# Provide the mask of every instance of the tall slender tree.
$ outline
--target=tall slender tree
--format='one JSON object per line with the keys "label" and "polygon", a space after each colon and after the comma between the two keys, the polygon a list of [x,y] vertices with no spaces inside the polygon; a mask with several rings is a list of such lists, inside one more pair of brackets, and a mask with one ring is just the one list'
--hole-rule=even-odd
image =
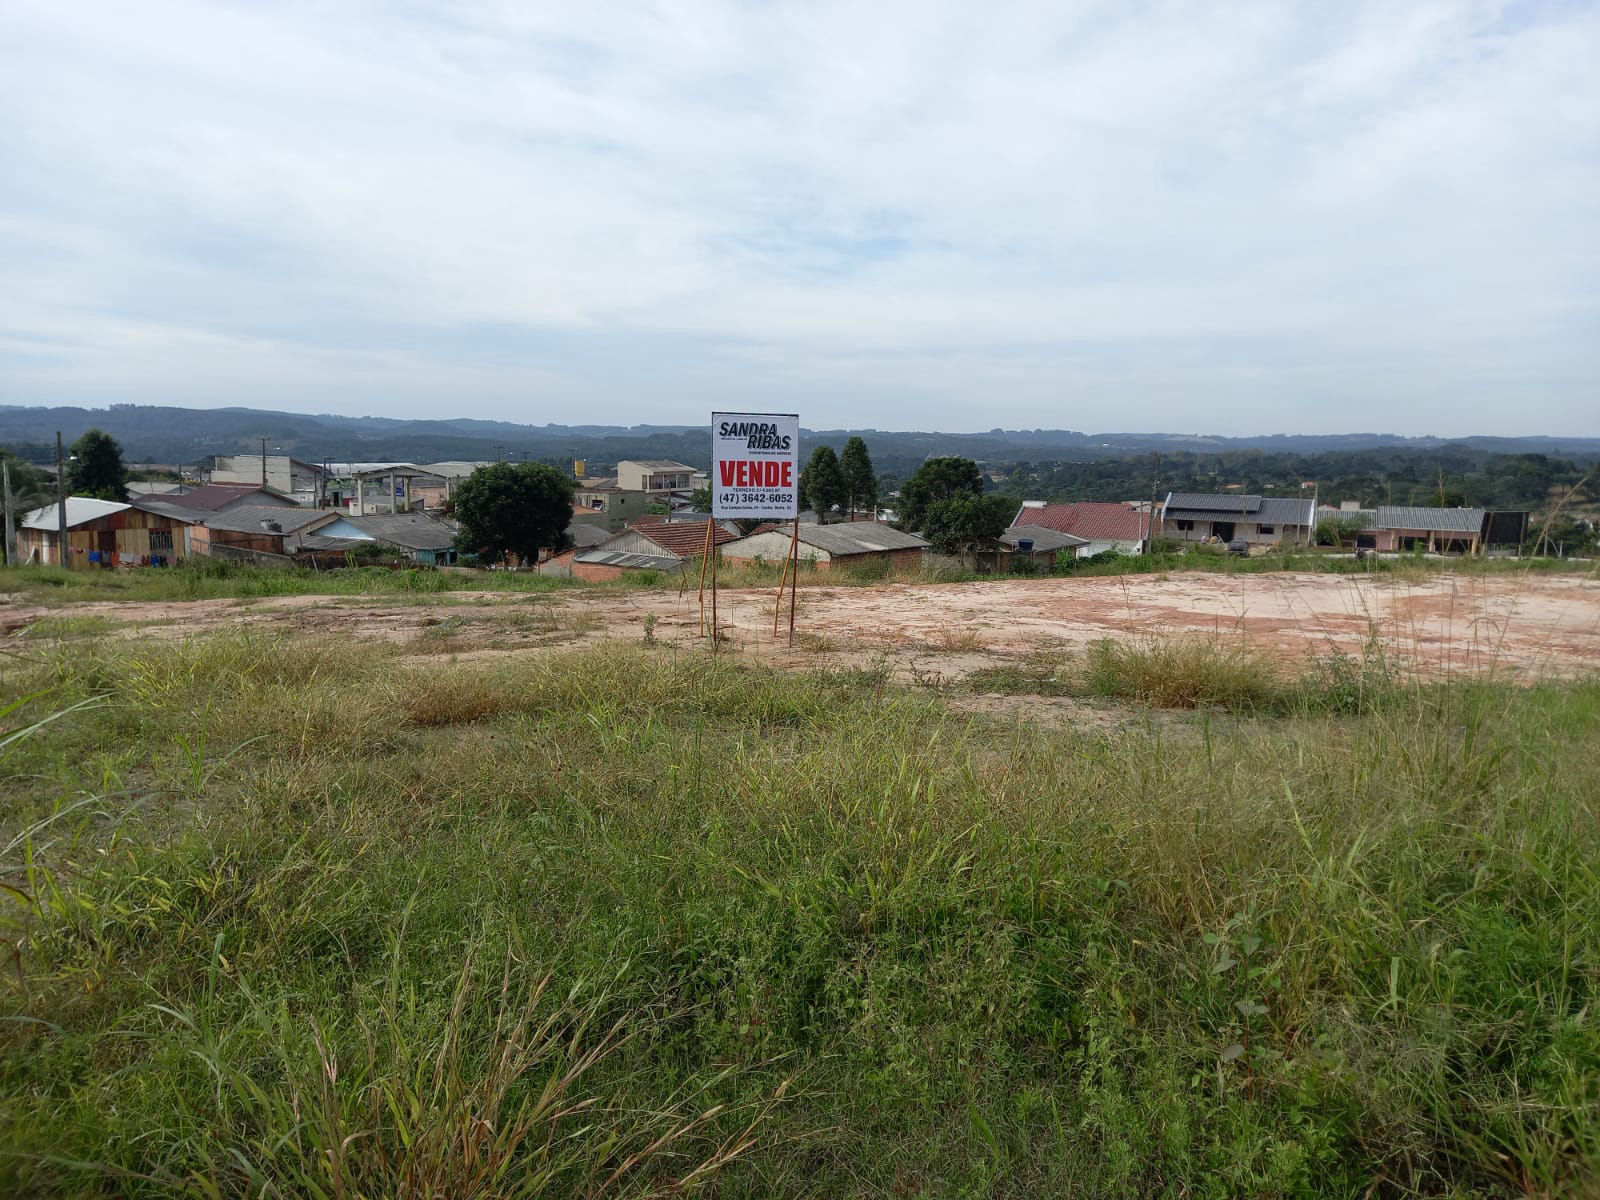
{"label": "tall slender tree", "polygon": [[840,458],[840,468],[843,477],[846,515],[851,517],[858,509],[867,508],[876,513],[877,483],[868,448],[864,440],[858,436],[853,436],[847,440]]}
{"label": "tall slender tree", "polygon": [[845,481],[837,455],[830,446],[817,446],[803,471],[803,497],[817,514],[819,523],[826,523],[833,508],[845,503]]}

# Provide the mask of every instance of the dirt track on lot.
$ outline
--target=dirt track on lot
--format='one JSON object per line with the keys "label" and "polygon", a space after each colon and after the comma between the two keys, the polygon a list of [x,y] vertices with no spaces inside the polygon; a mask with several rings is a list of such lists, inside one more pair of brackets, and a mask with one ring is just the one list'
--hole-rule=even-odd
{"label": "dirt track on lot", "polygon": [[[1255,645],[1291,664],[1336,650],[1357,653],[1371,640],[1428,674],[1494,672],[1524,679],[1589,672],[1600,666],[1600,579],[1592,575],[1459,575],[1442,572],[1422,580],[1306,574],[1218,574],[1001,580],[966,584],[800,588],[795,646],[788,646],[786,621],[774,639],[772,591],[723,591],[718,598],[718,622],[726,647],[762,661],[795,666],[885,666],[901,677],[945,681],[1036,654],[1071,652],[1101,638],[1213,637]],[[174,639],[205,631],[241,627],[326,634],[401,643],[416,655],[436,658],[501,656],[616,638],[644,639],[647,622],[656,641],[689,647],[701,640],[701,613],[695,592],[592,589],[534,595],[461,591],[407,602],[395,598],[294,596],[249,601],[97,602],[50,608],[0,602],[3,624],[16,631],[41,618],[99,617],[114,623],[116,636]]]}

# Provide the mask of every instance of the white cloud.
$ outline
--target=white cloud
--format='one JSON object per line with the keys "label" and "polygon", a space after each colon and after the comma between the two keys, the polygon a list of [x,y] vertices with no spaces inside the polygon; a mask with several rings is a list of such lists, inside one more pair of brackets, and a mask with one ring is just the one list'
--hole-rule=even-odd
{"label": "white cloud", "polygon": [[1600,16],[1593,8],[1461,2],[1408,6],[1045,4],[990,10],[967,5],[443,4],[406,8],[155,3],[87,9],[33,2],[0,11],[0,317],[0,402],[156,400],[511,416],[523,419],[697,420],[709,399],[783,391],[814,425],[1328,429],[1592,433],[1600,347],[1592,214],[1600,208]]}

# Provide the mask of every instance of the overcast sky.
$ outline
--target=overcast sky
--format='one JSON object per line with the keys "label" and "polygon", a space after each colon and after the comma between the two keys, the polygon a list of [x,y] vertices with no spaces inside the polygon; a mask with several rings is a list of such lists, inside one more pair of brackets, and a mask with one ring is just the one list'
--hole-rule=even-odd
{"label": "overcast sky", "polygon": [[563,422],[700,422],[713,407],[799,411],[806,425],[967,430],[994,427],[1217,432],[1600,433],[1600,3],[973,3],[473,3],[466,0],[281,4],[7,0],[0,4],[0,403],[154,403]]}

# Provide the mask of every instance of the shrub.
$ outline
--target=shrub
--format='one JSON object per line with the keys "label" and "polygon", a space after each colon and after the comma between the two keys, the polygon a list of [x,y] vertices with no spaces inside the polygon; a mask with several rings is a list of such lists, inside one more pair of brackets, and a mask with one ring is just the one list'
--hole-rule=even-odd
{"label": "shrub", "polygon": [[1271,711],[1284,709],[1294,692],[1281,678],[1274,664],[1262,653],[1242,645],[1228,645],[1215,638],[1193,639],[1170,638],[1125,644],[1103,639],[1089,648],[1086,666],[1089,689],[1100,696],[1132,699],[1158,707],[1184,708],[1219,707],[1239,711]]}

